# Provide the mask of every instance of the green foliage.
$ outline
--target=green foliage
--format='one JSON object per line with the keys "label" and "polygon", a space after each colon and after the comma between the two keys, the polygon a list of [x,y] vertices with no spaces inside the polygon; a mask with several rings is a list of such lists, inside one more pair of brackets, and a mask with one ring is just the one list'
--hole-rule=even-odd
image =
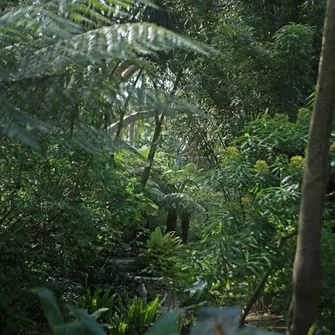
{"label": "green foliage", "polygon": [[59,328],[64,322],[64,320],[59,308],[55,297],[52,292],[44,288],[37,288],[33,290],[33,293],[35,293],[39,296],[43,310],[48,321],[50,327],[53,333],[53,334],[57,334],[57,328]]}
{"label": "green foliage", "polygon": [[148,251],[151,252],[151,251],[155,252],[157,250],[158,252],[162,252],[167,249],[167,254],[174,250],[174,249],[179,248],[181,243],[179,238],[173,237],[173,233],[168,233],[164,235],[162,234],[161,230],[158,226],[151,234],[147,242]]}
{"label": "green foliage", "polygon": [[[0,203],[0,287],[1,331],[8,335],[50,333],[38,304],[26,290],[37,285],[52,289],[60,302],[69,304],[70,308],[58,307],[55,297],[47,289],[35,289],[53,334],[104,334],[94,319],[112,334],[177,334],[182,319],[191,324],[196,315],[198,322],[192,333],[223,333],[253,333],[251,329],[237,330],[233,321],[239,318],[240,310],[197,310],[201,305],[228,306],[246,303],[265,273],[269,273],[265,287],[261,290],[257,308],[285,314],[291,292],[292,264],[299,210],[300,190],[305,161],[304,156],[311,111],[315,98],[314,88],[320,42],[324,1],[288,1],[281,2],[243,1],[135,1],[21,1],[3,1],[0,7],[0,98],[0,172],[2,177]],[[325,209],[322,245],[324,275],[317,331],[332,333],[334,320],[332,273],[334,266],[333,206],[335,147],[332,143],[329,158],[329,193]],[[181,305],[189,308],[162,316],[153,328],[148,330],[161,312],[158,297],[147,304],[136,298],[131,277],[143,274],[162,277]],[[182,245],[176,233],[162,233],[167,213],[178,214],[178,220],[186,216],[190,223],[190,237],[187,245]],[[145,188],[140,181],[151,145],[157,149],[149,180]],[[157,142],[152,143],[153,130],[161,119],[161,132]],[[124,123],[130,115],[145,116],[128,125]],[[136,79],[125,75],[129,69],[137,72]]]}
{"label": "green foliage", "polygon": [[331,280],[332,275],[331,274],[334,264],[333,265],[334,260],[333,256],[335,252],[334,247],[334,238],[332,228],[334,225],[334,221],[331,215],[331,219],[327,222],[325,222],[325,226],[322,232],[321,246],[322,254],[322,258],[323,278],[321,290],[320,301],[320,308],[319,313],[318,320],[317,324],[321,326],[320,330],[326,334],[331,334],[334,330],[334,319],[335,314],[334,297],[335,293]]}
{"label": "green foliage", "polygon": [[[122,237],[132,227],[140,224],[143,219],[140,207],[145,210],[145,202],[150,206],[151,202],[128,188],[128,180],[117,166],[109,152],[102,152],[98,155],[92,155],[79,148],[69,153],[61,144],[51,143],[48,157],[44,159],[27,148],[23,148],[14,143],[2,140],[2,155],[1,173],[4,179],[2,196],[0,200],[1,210],[4,214],[3,221],[0,230],[0,247],[2,255],[0,283],[3,288],[1,305],[7,312],[2,315],[1,323],[4,330],[11,335],[10,327],[14,334],[18,334],[24,320],[34,313],[34,305],[26,302],[25,288],[48,283],[58,296],[62,296],[65,301],[76,301],[81,294],[86,280],[89,288],[97,283],[102,286],[111,287],[110,279],[112,274],[114,288],[129,284],[126,275],[110,264],[105,262],[106,258],[127,252],[122,246]],[[18,308],[22,314],[14,313]]]}
{"label": "green foliage", "polygon": [[[303,0],[299,5],[294,1],[267,3],[256,1],[241,1],[224,4],[220,3],[187,0],[182,4],[170,1],[185,20],[181,20],[181,29],[187,30],[192,37],[208,42],[218,51],[208,58],[200,57],[185,61],[181,58],[172,63],[176,67],[183,61],[183,67],[188,67],[188,71],[183,81],[182,91],[191,100],[198,104],[212,119],[201,121],[185,118],[177,119],[173,125],[173,131],[184,139],[183,144],[188,149],[184,151],[184,158],[189,162],[197,163],[201,167],[215,166],[219,163],[222,149],[231,145],[231,141],[240,134],[246,123],[266,114],[272,115],[287,113],[291,121],[295,121],[297,109],[305,107],[315,84],[323,22],[319,19],[324,13],[325,1],[312,2]],[[194,8],[190,13],[189,7]],[[312,5],[314,10],[309,10]]]}
{"label": "green foliage", "polygon": [[[310,92],[314,83],[311,79],[311,74],[312,70],[311,65],[311,59],[313,56],[314,48],[313,43],[314,31],[311,26],[293,23],[291,23],[280,28],[274,35],[274,42],[273,46],[274,50],[274,61],[280,70],[281,74],[278,80],[275,84],[279,91],[279,100],[274,101],[274,104],[281,106],[283,110],[292,104],[299,106],[304,106],[306,99],[305,95],[296,94],[297,91],[302,92]],[[296,118],[296,111],[288,109],[287,110],[291,120]],[[281,81],[285,76],[285,86],[283,86]],[[282,103],[283,99],[282,98],[285,93],[285,104]]]}
{"label": "green foliage", "polygon": [[[214,224],[210,225],[207,233],[199,245],[193,253],[191,266],[196,274],[197,280],[187,290],[192,298],[206,300],[220,306],[224,305],[227,306],[238,303],[242,303],[246,287],[240,283],[247,283],[252,287],[253,282],[260,272],[264,271],[269,267],[272,256],[270,246],[265,247],[263,242],[257,239],[253,230],[245,225],[240,224],[237,228],[238,221],[234,223],[234,217],[229,221],[225,221],[225,224],[220,223],[216,229]],[[227,212],[227,216],[234,214]]]}
{"label": "green foliage", "polygon": [[178,310],[173,312],[168,312],[162,315],[157,321],[146,333],[146,335],[170,334],[176,334],[177,332],[178,320],[180,316],[182,310]]}
{"label": "green foliage", "polygon": [[79,308],[83,309],[89,312],[90,313],[94,313],[104,308],[110,310],[112,310],[117,300],[116,294],[112,294],[112,290],[113,288],[111,287],[105,291],[99,287],[95,288],[93,296],[92,293],[91,295],[90,289],[86,287],[86,294],[81,297],[81,302],[80,300]]}
{"label": "green foliage", "polygon": [[[85,312],[71,307],[69,308],[76,319],[70,323],[64,323],[54,296],[49,290],[41,288],[34,291],[39,295],[45,313],[48,319],[51,330],[55,335],[76,334],[104,335],[105,333],[93,319]],[[195,335],[206,334],[210,335],[214,334],[218,331],[225,332],[229,332],[229,334],[246,334],[265,335],[269,333],[249,328],[238,329],[237,323],[240,312],[239,308],[234,308],[222,310],[214,308],[205,308],[200,310],[198,321],[191,333]],[[156,320],[157,316],[158,298],[144,307],[142,300],[135,300],[131,305],[126,320],[126,326],[123,326],[125,322],[122,322],[120,316],[111,328],[111,334],[115,335],[128,334],[143,334],[143,329]],[[160,334],[164,335],[175,334],[177,329],[177,321],[181,311],[178,310],[173,313],[169,312],[163,315],[151,329],[144,334],[149,335],[156,335]],[[135,332],[128,328],[132,323],[135,327]]]}
{"label": "green foliage", "polygon": [[39,296],[42,306],[44,312],[46,316],[53,335],[80,334],[103,335],[106,333],[103,330],[85,311],[73,308],[72,306],[68,306],[69,311],[70,311],[74,318],[74,320],[70,322],[65,322],[59,308],[55,297],[52,292],[47,289],[43,288],[37,288],[32,291]]}
{"label": "green foliage", "polygon": [[269,117],[260,118],[247,124],[243,135],[235,140],[237,147],[227,147],[222,154],[222,162],[215,172],[208,175],[208,182],[217,193],[212,195],[214,200],[208,208],[207,228],[202,228],[202,239],[194,247],[192,260],[189,264],[195,271],[197,280],[187,290],[196,302],[206,300],[219,305],[241,303],[262,278],[260,274],[273,269],[264,292],[264,297],[272,299],[271,304],[280,310],[287,308],[288,299],[283,301],[281,297],[290,295],[289,286],[292,264],[289,260],[294,250],[294,241],[287,241],[283,250],[278,254],[277,247],[280,240],[294,232],[298,221],[300,189],[305,158],[297,154],[304,151],[304,142],[307,133],[309,118],[300,117],[295,123],[291,122],[284,116],[276,116],[273,120]]}
{"label": "green foliage", "polygon": [[177,265],[176,262],[179,252],[180,254],[181,249],[181,240],[179,237],[175,237],[173,232],[170,232],[163,235],[161,230],[158,226],[150,235],[146,243],[145,248],[143,252],[140,256],[140,262],[143,262],[143,264],[148,265],[144,270],[145,272],[155,276],[160,275],[168,277],[169,278],[174,276]]}
{"label": "green foliage", "polygon": [[144,303],[142,299],[136,299],[132,301],[127,311],[122,307],[119,312],[115,312],[114,316],[110,322],[109,330],[112,335],[137,334],[144,334],[147,329],[155,322],[159,315],[159,305],[160,307],[158,296],[155,299],[147,304]]}
{"label": "green foliage", "polygon": [[250,157],[254,159],[260,159],[263,157],[267,157],[267,162],[273,162],[279,154],[284,154],[291,156],[304,153],[309,123],[299,119],[296,123],[291,122],[279,115],[274,118],[270,118],[266,117],[258,119],[249,123],[244,130],[244,134],[235,140],[235,142],[240,144],[240,149]]}
{"label": "green foliage", "polygon": [[[1,40],[1,68],[2,106],[0,110],[1,126],[2,133],[8,137],[17,139],[42,153],[46,150],[42,146],[41,136],[46,133],[70,133],[71,137],[89,147],[87,136],[92,140],[99,138],[107,142],[107,137],[91,128],[93,118],[95,124],[103,124],[105,130],[109,126],[108,122],[118,114],[111,113],[110,108],[112,104],[121,104],[117,94],[123,77],[118,77],[115,72],[122,61],[145,66],[142,56],[158,57],[159,52],[180,48],[207,53],[208,48],[154,24],[143,22],[130,22],[134,5],[132,1],[108,1],[103,4],[98,1],[80,1],[80,4],[64,1],[57,3],[45,0],[25,6],[16,6],[0,15],[0,33],[6,37]],[[124,97],[124,92],[120,90],[119,94]]]}

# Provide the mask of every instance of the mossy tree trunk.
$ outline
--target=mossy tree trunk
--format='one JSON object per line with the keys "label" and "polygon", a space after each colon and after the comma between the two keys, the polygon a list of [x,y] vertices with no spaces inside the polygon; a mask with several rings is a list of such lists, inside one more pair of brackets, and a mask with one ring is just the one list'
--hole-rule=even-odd
{"label": "mossy tree trunk", "polygon": [[168,212],[166,226],[166,233],[173,231],[176,231],[177,221],[177,212],[174,210],[172,210]]}
{"label": "mossy tree trunk", "polygon": [[181,236],[183,245],[184,244],[186,244],[188,240],[188,234],[190,225],[191,215],[190,213],[186,212],[181,214],[181,225],[182,231]]}

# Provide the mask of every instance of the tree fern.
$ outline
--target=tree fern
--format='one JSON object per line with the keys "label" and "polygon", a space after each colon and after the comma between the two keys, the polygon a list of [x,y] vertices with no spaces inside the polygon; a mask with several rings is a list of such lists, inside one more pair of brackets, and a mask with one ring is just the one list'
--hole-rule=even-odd
{"label": "tree fern", "polygon": [[[57,1],[41,1],[29,6],[18,6],[0,14],[0,47],[0,83],[2,104],[0,108],[1,133],[12,138],[17,138],[29,145],[38,148],[38,132],[43,131],[67,131],[75,118],[85,122],[85,112],[94,115],[94,110],[98,104],[98,113],[113,114],[113,104],[118,103],[117,94],[120,82],[113,74],[119,62],[141,63],[145,56],[157,56],[157,52],[181,48],[191,51],[206,53],[208,49],[168,30],[149,23],[118,23],[118,18],[132,6],[133,2],[127,0],[123,1],[115,0],[106,2],[82,0],[76,2],[61,0]],[[165,101],[155,99],[153,107],[163,109]],[[73,129],[69,132],[74,135]]]}

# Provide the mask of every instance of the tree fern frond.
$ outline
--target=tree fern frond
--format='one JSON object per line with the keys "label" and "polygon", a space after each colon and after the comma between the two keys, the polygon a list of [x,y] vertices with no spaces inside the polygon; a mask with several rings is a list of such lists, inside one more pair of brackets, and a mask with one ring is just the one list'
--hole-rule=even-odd
{"label": "tree fern frond", "polygon": [[164,195],[159,198],[157,202],[161,204],[162,208],[169,210],[173,209],[180,213],[188,211],[192,211],[203,212],[206,210],[199,204],[198,200],[188,194],[184,193],[170,193],[165,195]]}
{"label": "tree fern frond", "polygon": [[[95,0],[78,0],[74,1],[66,0],[59,0],[55,1],[45,0],[41,0],[32,5],[22,5],[13,7],[1,13],[0,14],[0,29],[12,24],[16,26],[30,26],[34,25],[40,30],[52,33],[57,33],[62,24],[66,24],[69,34],[80,31],[83,28],[77,23],[89,23],[96,27],[97,20],[102,23],[112,24],[113,22],[109,17],[114,14],[123,15],[136,3],[132,0],[107,0],[103,1]],[[154,3],[148,0],[138,0],[137,2],[141,3],[153,8],[158,8]],[[57,30],[50,30],[52,20],[59,24]],[[75,22],[71,22],[68,18],[72,18]],[[67,31],[62,31],[64,37]]]}
{"label": "tree fern frond", "polygon": [[[157,111],[166,115],[166,116],[173,117],[177,114],[186,114],[193,117],[200,117],[206,119],[211,119],[203,111],[196,106],[179,97],[175,95],[169,94],[165,94],[160,91],[147,89],[145,90],[141,89],[133,90],[133,104],[137,106],[137,108],[141,109],[141,106],[144,110],[148,104],[154,108]],[[150,117],[150,115],[145,114],[144,116],[145,118]],[[153,114],[151,116],[154,116],[154,112]]]}
{"label": "tree fern frond", "polygon": [[47,123],[30,116],[25,113],[7,101],[6,100],[2,100],[3,108],[0,109],[0,115],[8,115],[12,121],[13,122],[19,122],[27,125],[27,127],[33,129],[45,132],[49,132],[52,130],[51,126]]}
{"label": "tree fern frond", "polygon": [[147,191],[151,196],[153,198],[161,198],[166,195],[157,187],[150,187],[150,184],[148,188],[147,187]]}
{"label": "tree fern frond", "polygon": [[[112,19],[105,15],[106,11],[116,12],[133,5],[131,0],[107,0],[103,3],[96,0],[83,0],[71,1],[67,0],[49,1],[41,0],[30,6],[18,6],[0,14],[0,84],[1,96],[0,115],[2,132],[8,136],[17,138],[37,148],[39,133],[56,131],[61,134],[70,134],[74,142],[82,143],[93,151],[99,140],[107,146],[112,146],[110,135],[92,131],[89,127],[95,125],[95,116],[111,114],[110,109],[122,103],[122,99],[115,94],[120,85],[105,73],[121,61],[129,60],[130,64],[139,64],[138,58],[144,55],[155,55],[159,52],[181,48],[206,54],[209,50],[207,47],[180,36],[168,30],[149,23],[136,23],[114,24],[85,32],[85,23],[94,22],[99,28],[100,22],[111,23]],[[148,94],[147,102],[166,114],[191,107],[178,101]],[[80,120],[82,124],[89,120],[87,130],[78,122],[74,126],[75,114],[80,114]],[[140,101],[141,95],[131,91],[125,84],[125,90]],[[75,22],[71,19],[71,15],[84,16]],[[167,102],[170,107],[163,107]],[[48,122],[47,126],[40,120]],[[116,120],[112,118],[110,124]]]}
{"label": "tree fern frond", "polygon": [[151,105],[155,106],[156,110],[157,110],[168,116],[174,116],[177,114],[186,114],[193,117],[197,116],[208,119],[209,118],[204,112],[194,105],[176,96],[159,94],[156,93],[155,95],[151,97]]}
{"label": "tree fern frond", "polygon": [[[95,27],[98,23],[107,24],[114,24],[113,20],[109,19],[106,15],[102,14],[104,12],[112,14],[115,10],[115,8],[103,4],[99,1],[94,1],[92,0],[87,3],[89,4],[83,3],[76,3],[72,4],[68,16],[74,21],[81,23],[87,23]],[[92,7],[88,5],[92,3]]]}
{"label": "tree fern frond", "polygon": [[48,9],[49,6],[35,5],[30,6],[20,6],[14,7],[0,16],[0,30],[7,28],[11,28],[15,31],[19,31],[23,29],[30,30],[31,33],[35,31],[37,33],[42,32],[48,36],[54,36],[64,38],[68,38],[74,34],[77,34],[83,31],[82,27],[78,24],[60,15],[52,10]]}
{"label": "tree fern frond", "polygon": [[136,149],[121,139],[112,137],[104,131],[98,130],[93,127],[86,124],[82,122],[77,122],[75,128],[76,128],[72,137],[68,140],[69,148],[73,144],[91,153],[96,153],[101,150],[107,150],[113,152],[121,150],[126,150],[133,153],[141,159],[145,159]]}
{"label": "tree fern frond", "polygon": [[12,80],[20,80],[24,78],[29,78],[41,76],[58,72],[64,72],[66,66],[85,67],[92,63],[98,64],[105,60],[110,58],[123,60],[128,59],[134,60],[140,54],[154,54],[159,50],[167,50],[177,48],[184,48],[189,50],[203,53],[207,52],[205,47],[195,42],[191,41],[168,30],[157,26],[153,24],[143,23],[116,25],[97,29],[63,40],[57,41],[49,46],[42,48],[22,57],[17,65],[20,70]]}

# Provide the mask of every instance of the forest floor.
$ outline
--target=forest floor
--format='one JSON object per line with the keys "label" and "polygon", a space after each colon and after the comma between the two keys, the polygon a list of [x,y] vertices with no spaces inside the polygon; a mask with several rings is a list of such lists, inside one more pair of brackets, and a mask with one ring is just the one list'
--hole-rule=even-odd
{"label": "forest floor", "polygon": [[[273,331],[279,334],[284,334],[286,330],[286,324],[284,316],[280,315],[271,314],[258,311],[253,311],[249,313],[246,319],[246,324],[250,327],[254,327],[258,329],[262,329],[266,330]],[[164,301],[161,307],[161,311],[162,313],[166,312],[171,309],[178,307],[180,303],[177,297],[176,297],[170,292],[165,292],[166,296]]]}
{"label": "forest floor", "polygon": [[[180,306],[180,302],[177,296],[170,291],[166,289],[166,288],[163,282],[163,278],[159,277],[150,277],[136,276],[133,272],[133,277],[136,282],[141,283],[145,283],[151,297],[153,297],[157,295],[164,299],[160,311],[163,313]],[[246,324],[251,327],[254,327],[260,329],[272,330],[280,334],[284,334],[286,329],[286,325],[284,317],[280,315],[276,315],[255,310],[250,312],[246,319]],[[135,258],[129,258],[125,259],[114,259],[113,261],[119,264],[127,265],[126,267],[135,263]]]}
{"label": "forest floor", "polygon": [[275,331],[280,334],[284,334],[286,329],[286,325],[284,317],[272,314],[257,312],[250,312],[247,318],[246,319],[246,323],[250,326],[257,328],[262,328],[271,330]]}

